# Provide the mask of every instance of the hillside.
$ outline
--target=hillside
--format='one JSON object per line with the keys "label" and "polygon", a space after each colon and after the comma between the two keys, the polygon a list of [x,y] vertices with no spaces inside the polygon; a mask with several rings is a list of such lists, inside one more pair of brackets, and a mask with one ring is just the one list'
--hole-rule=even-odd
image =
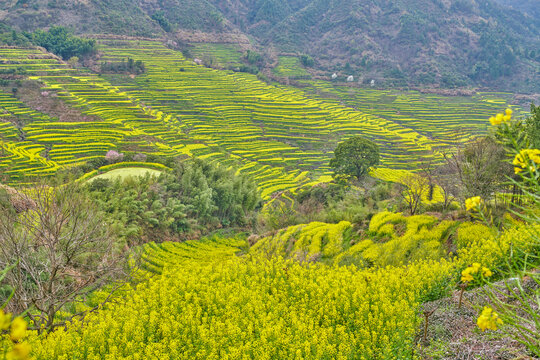
{"label": "hillside", "polygon": [[[113,150],[126,154],[126,160],[141,154],[171,158],[178,156],[196,156],[224,165],[233,166],[255,179],[265,198],[278,191],[292,189],[302,185],[328,181],[331,173],[327,165],[338,141],[356,134],[368,137],[379,144],[383,161],[376,176],[389,180],[399,181],[404,171],[417,170],[422,161],[442,162],[442,152],[454,145],[486,132],[486,119],[505,105],[509,99],[507,94],[478,94],[473,97],[445,97],[412,92],[403,94],[373,90],[358,90],[355,94],[342,87],[333,88],[326,83],[313,83],[316,88],[334,98],[318,97],[291,87],[269,85],[251,74],[209,69],[184,58],[181,53],[167,48],[157,41],[100,40],[101,60],[117,64],[129,57],[145,64],[147,72],[134,77],[123,74],[96,74],[84,69],[71,68],[52,55],[36,49],[0,49],[0,56],[8,62],[2,66],[4,72],[25,75],[9,75],[27,80],[13,91],[16,81],[8,80],[0,97],[4,121],[0,128],[6,155],[0,159],[0,167],[10,183],[22,181],[25,176],[53,174],[61,170],[82,166],[84,172],[97,171],[108,151]],[[437,112],[437,121],[424,111],[429,108]],[[343,98],[345,105],[335,97]]]}
{"label": "hillside", "polygon": [[503,5],[513,9],[521,12],[526,17],[533,19],[538,19],[540,16],[540,8],[537,1],[533,0],[497,0],[497,2]]}
{"label": "hillside", "polygon": [[[440,85],[444,87],[464,86],[470,84],[487,85],[500,78],[513,78],[506,86],[513,86],[525,80],[520,76],[534,74],[532,81],[538,77],[538,59],[529,59],[522,53],[540,46],[539,38],[540,28],[537,22],[516,12],[508,12],[490,1],[461,1],[450,3],[434,1],[412,1],[400,2],[379,0],[370,2],[356,1],[313,1],[305,7],[274,26],[271,32],[263,37],[265,43],[276,43],[288,51],[299,51],[309,53],[329,72],[340,70],[346,74],[356,75],[362,83],[374,79],[378,82],[400,84]],[[537,86],[531,84],[530,90]]]}
{"label": "hillside", "polygon": [[160,2],[140,0],[134,1],[119,0],[109,1],[98,0],[87,2],[33,0],[13,1],[0,4],[0,20],[17,29],[28,31],[53,25],[64,25],[72,28],[78,33],[115,34],[137,36],[178,37],[182,40],[193,39],[185,33],[198,32],[209,35],[196,37],[197,41],[214,42],[224,41],[217,34],[249,35],[253,45],[268,56],[272,53],[281,52],[311,55],[315,60],[314,74],[328,78],[334,71],[343,76],[354,75],[360,83],[368,83],[375,79],[377,85],[386,86],[455,87],[482,86],[506,90],[511,89],[531,93],[540,92],[540,30],[534,6],[519,2],[520,6],[506,0],[499,4],[492,0],[483,1],[467,0],[448,2],[438,0],[416,1],[375,0],[369,1],[274,0],[256,1],[252,0],[216,1],[169,0]]}
{"label": "hillside", "polygon": [[221,31],[226,29],[225,21],[221,15],[212,5],[205,1],[181,0],[152,1],[142,0],[119,0],[109,1],[103,0],[81,1],[59,0],[22,0],[5,1],[0,4],[0,21],[4,22],[19,30],[30,31],[55,25],[70,27],[80,34],[111,34],[137,36],[161,36],[166,31],[175,30],[164,19],[163,15],[167,13],[166,18],[176,28],[207,31]]}

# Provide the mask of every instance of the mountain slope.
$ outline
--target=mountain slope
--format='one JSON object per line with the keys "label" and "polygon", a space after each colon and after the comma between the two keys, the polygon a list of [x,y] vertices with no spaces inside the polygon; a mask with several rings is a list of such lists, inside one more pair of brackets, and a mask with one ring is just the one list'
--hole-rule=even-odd
{"label": "mountain slope", "polygon": [[436,0],[426,1],[410,1],[380,0],[363,1],[355,0],[345,2],[339,1],[314,0],[307,6],[276,25],[270,33],[263,38],[266,43],[278,43],[284,50],[306,52],[313,56],[331,72],[337,67],[354,74],[364,76],[367,82],[371,78],[400,82],[406,78],[406,83],[435,83],[448,86],[465,85],[475,82],[487,85],[495,79],[513,74],[516,70],[522,73],[538,73],[538,59],[526,59],[521,55],[525,49],[540,48],[540,26],[517,12],[507,13],[498,5],[490,1],[456,1],[451,4]]}
{"label": "mountain slope", "polygon": [[540,17],[540,3],[536,0],[495,0],[499,3],[512,9],[522,12],[524,16],[529,17],[533,19],[537,19],[537,22]]}
{"label": "mountain slope", "polygon": [[[373,79],[380,85],[447,87],[482,86],[500,89],[513,89],[525,92],[540,92],[540,23],[536,21],[534,1],[500,0],[351,0],[344,1],[332,0],[112,0],[10,0],[0,4],[0,20],[16,29],[30,31],[55,25],[69,26],[77,33],[94,33],[139,36],[172,36],[179,31],[198,31],[209,34],[240,32],[250,35],[253,42],[261,45],[261,49],[274,48],[281,52],[306,53],[314,58],[320,75],[329,75],[336,72],[346,75],[354,75],[358,81],[368,83]],[[214,35],[202,37],[206,41],[218,41]]]}
{"label": "mountain slope", "polygon": [[[45,28],[54,25],[66,26],[81,34],[88,33],[129,35],[134,36],[152,36],[161,35],[166,31],[173,31],[178,28],[185,29],[209,31],[222,31],[227,29],[226,21],[220,13],[209,3],[205,1],[187,0],[165,0],[161,1],[143,0],[37,0],[11,0],[0,3],[0,21],[4,22],[19,30],[32,31],[38,28]],[[167,21],[171,27],[167,29]]]}

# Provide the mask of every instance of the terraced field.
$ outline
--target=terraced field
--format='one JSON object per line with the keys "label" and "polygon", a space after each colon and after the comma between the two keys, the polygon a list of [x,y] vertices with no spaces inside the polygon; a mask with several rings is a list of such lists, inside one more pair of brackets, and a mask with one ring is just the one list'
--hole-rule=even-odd
{"label": "terraced field", "polygon": [[247,242],[242,239],[216,237],[211,238],[207,238],[182,242],[164,242],[160,244],[152,243],[145,244],[142,249],[141,260],[141,269],[152,274],[161,274],[165,266],[180,266],[184,263],[189,262],[193,262],[212,263],[235,256],[235,254],[239,254],[248,247]]}
{"label": "terraced field", "polygon": [[287,77],[294,79],[303,79],[311,77],[309,73],[303,68],[301,62],[299,58],[295,56],[279,56],[279,60],[278,65],[273,69],[274,73],[280,76]]}
{"label": "terraced field", "polygon": [[[433,94],[424,94],[417,91],[400,92],[391,90],[382,90],[334,86],[330,83],[321,81],[311,81],[305,83],[311,87],[308,91],[313,97],[347,105],[363,112],[381,117],[411,129],[427,137],[438,141],[443,149],[471,139],[473,137],[486,132],[488,125],[486,121],[486,114],[494,114],[500,112],[507,105],[507,101],[512,95],[508,93],[479,93],[470,97],[462,96],[444,96]],[[520,114],[521,108],[514,107],[516,114]]]}
{"label": "terraced field", "polygon": [[241,58],[243,55],[242,51],[237,46],[230,44],[197,43],[191,45],[190,52],[194,58],[198,58],[206,62],[212,62],[213,67],[226,68],[235,68],[242,65]]}
{"label": "terraced field", "polygon": [[[0,131],[4,139],[3,149],[8,154],[0,159],[0,165],[14,182],[20,182],[23,175],[49,174],[59,169],[80,164],[94,158],[101,158],[111,149],[169,156],[185,155],[205,158],[223,165],[236,167],[256,180],[266,199],[276,192],[328,180],[330,174],[327,164],[338,141],[359,134],[375,140],[381,146],[382,166],[375,172],[378,177],[398,181],[404,171],[415,170],[420,162],[441,159],[440,150],[454,140],[452,129],[448,130],[445,125],[451,114],[452,124],[459,126],[470,110],[464,103],[447,103],[445,98],[433,99],[425,105],[420,97],[412,102],[412,94],[388,107],[383,98],[389,94],[336,88],[320,89],[344,97],[344,103],[291,87],[269,85],[248,74],[211,69],[196,65],[179,52],[168,49],[157,41],[101,40],[100,47],[102,54],[101,61],[116,62],[128,57],[145,62],[147,73],[134,77],[119,75],[99,76],[88,71],[70,69],[62,62],[37,50],[0,49],[0,67],[4,69],[23,69],[28,78],[43,84],[42,90],[66,102],[83,114],[100,120],[63,122],[27,107],[12,94],[2,93],[0,97],[0,116],[9,122],[1,122]],[[487,102],[480,98],[473,101],[486,106],[474,110],[475,118],[466,136],[457,137],[460,142],[481,131],[486,118],[503,107],[504,100]],[[448,112],[445,118],[433,120],[429,114],[437,105]],[[313,83],[313,87],[323,87],[321,83]]]}

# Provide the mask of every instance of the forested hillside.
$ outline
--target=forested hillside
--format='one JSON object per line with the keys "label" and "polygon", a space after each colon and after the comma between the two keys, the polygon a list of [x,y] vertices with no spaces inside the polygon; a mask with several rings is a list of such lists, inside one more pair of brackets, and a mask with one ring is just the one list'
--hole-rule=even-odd
{"label": "forested hillside", "polygon": [[529,51],[540,47],[538,22],[517,12],[509,12],[490,1],[458,1],[445,3],[438,1],[410,1],[402,2],[377,0],[368,2],[360,1],[312,1],[304,8],[276,24],[263,38],[264,43],[274,43],[289,51],[303,51],[315,57],[321,66],[330,72],[338,69],[348,74],[360,76],[360,80],[366,83],[373,79],[377,81],[426,85],[439,84],[445,87],[462,86],[474,83],[486,85],[500,78],[508,78],[512,69],[512,80],[507,85],[517,84],[521,71],[533,75],[533,79],[520,79],[526,83],[538,77],[538,58]]}
{"label": "forested hillside", "polygon": [[536,19],[537,22],[540,15],[540,6],[536,0],[497,0],[497,2],[501,4],[509,7],[515,10],[523,13],[526,17],[530,17],[532,19]]}
{"label": "forested hillside", "polygon": [[[538,92],[540,80],[540,27],[534,2],[514,2],[506,0],[463,0],[448,2],[438,0],[420,1],[372,0],[368,2],[356,0],[340,1],[306,0],[250,0],[216,1],[170,0],[157,2],[141,0],[88,1],[44,0],[11,0],[0,5],[0,19],[18,30],[31,31],[56,25],[72,27],[77,33],[92,33],[174,38],[180,33],[197,31],[213,34],[233,33],[251,35],[252,44],[267,56],[269,51],[301,54],[305,53],[314,58],[315,75],[328,77],[335,72],[345,76],[354,75],[357,82],[369,84],[372,80],[381,85],[436,87],[448,88],[474,86],[487,86],[502,89],[517,89],[523,92]],[[219,37],[212,35],[201,38],[205,41],[221,41]]]}

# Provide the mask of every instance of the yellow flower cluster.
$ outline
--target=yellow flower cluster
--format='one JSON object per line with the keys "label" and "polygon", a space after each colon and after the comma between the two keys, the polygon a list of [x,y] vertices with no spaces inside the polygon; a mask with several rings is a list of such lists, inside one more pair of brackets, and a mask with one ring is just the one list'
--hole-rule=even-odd
{"label": "yellow flower cluster", "polygon": [[[161,276],[155,276],[144,282],[126,296],[125,301],[109,305],[98,312],[87,315],[83,326],[78,322],[71,323],[66,330],[56,331],[44,339],[35,337],[32,347],[34,359],[306,359],[402,359],[410,357],[417,325],[416,315],[419,302],[431,291],[433,284],[453,274],[453,265],[448,262],[425,262],[406,267],[392,267],[370,270],[360,270],[354,266],[335,267],[322,264],[307,264],[275,257],[269,259],[252,255],[244,258],[231,255],[209,261],[200,261],[196,252],[211,253],[209,245],[198,245],[196,241],[176,245],[168,244],[162,258],[156,262],[165,262]],[[179,264],[173,254],[183,254]],[[196,260],[189,261],[189,252]]]}
{"label": "yellow flower cluster", "polygon": [[[506,230],[498,236],[494,231],[485,226],[478,226],[472,229],[466,222],[458,231],[458,242],[463,237],[463,247],[458,248],[458,255],[459,267],[465,267],[475,262],[479,263],[488,268],[493,269],[502,266],[511,249],[519,249],[524,252],[533,251],[535,242],[534,235],[540,233],[540,225],[532,226],[529,224],[520,224]],[[463,228],[463,233],[460,229]]]}
{"label": "yellow flower cluster", "polygon": [[485,278],[491,277],[493,275],[492,271],[488,268],[486,267],[482,267],[481,263],[474,263],[469,267],[463,270],[462,273],[461,281],[464,282],[472,282],[474,279],[474,275],[479,274],[480,274]]}
{"label": "yellow flower cluster", "polygon": [[483,201],[481,197],[479,196],[475,196],[477,197],[473,197],[466,199],[465,204],[467,212],[468,211],[477,210],[482,203]]}
{"label": "yellow flower cluster", "polygon": [[27,336],[27,323],[22,318],[18,317],[12,320],[11,315],[6,314],[0,309],[0,334],[6,330],[10,335],[3,337],[0,336],[0,356],[4,355],[6,360],[25,360],[29,358],[30,352],[30,344],[20,341]]}
{"label": "yellow flower cluster", "polygon": [[504,114],[500,113],[495,116],[490,117],[489,122],[490,120],[491,125],[496,126],[497,126],[504,122],[508,122],[511,120],[513,111],[512,110],[508,108],[505,112]]}
{"label": "yellow flower cluster", "polygon": [[498,325],[504,324],[502,323],[504,322],[500,319],[498,313],[494,312],[492,308],[488,307],[484,307],[483,311],[477,320],[477,324],[482,331],[484,331],[487,329],[493,330],[497,330]]}
{"label": "yellow flower cluster", "polygon": [[535,171],[534,170],[533,163],[537,166],[537,169],[540,164],[540,149],[522,149],[520,153],[516,155],[513,161],[514,169],[516,174],[521,172],[528,167],[531,172]]}

